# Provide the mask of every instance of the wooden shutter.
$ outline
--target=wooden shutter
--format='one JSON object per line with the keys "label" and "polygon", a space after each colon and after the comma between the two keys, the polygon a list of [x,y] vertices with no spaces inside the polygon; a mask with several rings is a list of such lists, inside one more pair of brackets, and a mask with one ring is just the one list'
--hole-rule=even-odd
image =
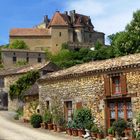
{"label": "wooden shutter", "polygon": [[64,114],[66,122],[68,118],[68,111],[67,104],[68,103],[64,102]]}
{"label": "wooden shutter", "polygon": [[110,83],[110,77],[106,75],[104,77],[104,84],[105,96],[111,96],[111,92]]}
{"label": "wooden shutter", "polygon": [[76,105],[76,109],[81,109],[82,107],[82,102],[77,102]]}
{"label": "wooden shutter", "polygon": [[127,92],[127,88],[126,79],[126,75],[121,74],[123,75],[120,76],[121,84],[121,93],[125,95]]}

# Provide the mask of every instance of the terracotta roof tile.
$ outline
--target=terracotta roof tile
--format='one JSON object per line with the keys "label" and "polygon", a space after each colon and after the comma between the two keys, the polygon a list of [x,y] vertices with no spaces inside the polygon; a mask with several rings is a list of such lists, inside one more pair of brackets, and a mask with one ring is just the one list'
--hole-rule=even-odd
{"label": "terracotta roof tile", "polygon": [[[58,25],[68,26],[68,23],[67,23],[68,21],[66,19],[64,19],[64,16],[61,15],[61,13],[57,12],[54,15],[49,24],[48,27],[50,27],[50,26],[57,26]],[[66,17],[65,18],[66,18]]]}
{"label": "terracotta roof tile", "polygon": [[112,68],[124,66],[127,66],[135,64],[139,64],[140,67],[140,53],[137,54],[134,54],[121,57],[111,59],[96,61],[91,62],[87,63],[74,66],[64,70],[59,70],[61,71],[54,72],[45,76],[40,79],[41,80],[50,79],[59,77],[63,77],[68,75],[81,74],[92,71],[101,70],[106,70]]}
{"label": "terracotta roof tile", "polygon": [[12,30],[11,28],[10,35],[11,36],[25,36],[23,35],[28,36],[46,36],[50,35],[50,30],[49,29],[45,29],[31,28],[13,28]]}

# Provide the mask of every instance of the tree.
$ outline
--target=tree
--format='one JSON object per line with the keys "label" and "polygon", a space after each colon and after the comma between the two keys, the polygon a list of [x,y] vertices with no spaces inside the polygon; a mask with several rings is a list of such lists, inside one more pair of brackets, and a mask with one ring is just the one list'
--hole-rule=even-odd
{"label": "tree", "polygon": [[15,40],[12,44],[11,43],[9,47],[12,49],[28,49],[28,47],[24,41],[22,40]]}
{"label": "tree", "polygon": [[109,36],[108,36],[112,47],[113,47],[118,49],[118,53],[120,56],[130,54],[136,53],[140,52],[140,10],[136,11],[133,15],[133,18],[131,22],[127,25],[124,31],[116,33],[117,34],[113,34]]}

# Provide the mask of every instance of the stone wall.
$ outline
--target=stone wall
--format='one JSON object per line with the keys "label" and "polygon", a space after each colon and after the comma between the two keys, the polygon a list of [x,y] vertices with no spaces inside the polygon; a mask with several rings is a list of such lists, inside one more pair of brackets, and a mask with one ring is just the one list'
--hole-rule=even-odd
{"label": "stone wall", "polygon": [[25,103],[23,109],[23,118],[29,120],[30,120],[30,118],[33,114],[37,112],[38,104],[39,104],[39,100],[38,96],[26,96],[25,99]]}
{"label": "stone wall", "polygon": [[64,107],[63,105],[65,100],[72,100],[73,106],[73,110],[77,109],[76,108],[76,103],[81,101],[84,107],[88,107],[91,109],[97,123],[103,125],[105,116],[104,115],[104,103],[103,98],[104,88],[104,84],[103,77],[100,75],[96,75],[98,76],[86,77],[73,79],[49,83],[46,84],[46,83],[40,86],[39,91],[40,96],[39,97],[40,107],[42,112],[41,112],[42,114],[45,109],[45,102],[48,98],[50,101],[52,106],[54,101],[55,102],[58,101],[63,111]]}
{"label": "stone wall", "polygon": [[[21,75],[14,75],[6,76],[4,79],[5,88],[3,89],[8,93],[9,93],[10,85],[14,84],[22,75],[23,77],[23,74],[19,74]],[[22,102],[19,102],[17,99],[11,100],[8,94],[8,109],[9,111],[13,111],[17,110],[19,106],[22,106]]]}

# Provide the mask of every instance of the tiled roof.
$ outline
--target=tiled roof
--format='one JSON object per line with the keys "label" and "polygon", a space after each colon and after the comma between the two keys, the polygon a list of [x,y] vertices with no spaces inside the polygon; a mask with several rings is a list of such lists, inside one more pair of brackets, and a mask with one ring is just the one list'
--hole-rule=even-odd
{"label": "tiled roof", "polygon": [[49,29],[45,29],[33,28],[14,28],[10,30],[10,36],[50,36],[50,30]]}
{"label": "tiled roof", "polygon": [[39,70],[50,64],[52,62],[47,61],[49,62],[43,63],[39,63],[31,65],[26,65],[19,68],[6,69],[0,70],[0,76],[12,75],[25,73],[30,71],[33,70]]}
{"label": "tiled roof", "polygon": [[66,77],[70,75],[79,75],[84,73],[93,72],[98,71],[96,72],[103,71],[112,70],[114,68],[118,69],[116,68],[122,67],[124,68],[128,66],[137,65],[139,68],[140,66],[140,53],[136,54],[120,57],[111,59],[110,59],[98,61],[95,61],[87,63],[74,66],[67,69],[55,72],[54,72],[43,77],[38,81],[42,81],[45,80],[54,79],[59,77],[63,78],[61,77]]}
{"label": "tiled roof", "polygon": [[28,88],[24,93],[25,97],[26,96],[38,95],[39,93],[39,89],[37,83],[35,83],[35,84]]}
{"label": "tiled roof", "polygon": [[68,23],[65,16],[65,19],[64,16],[60,15],[62,14],[57,11],[54,15],[49,24],[48,27],[53,26],[61,25],[64,26],[68,26]]}

